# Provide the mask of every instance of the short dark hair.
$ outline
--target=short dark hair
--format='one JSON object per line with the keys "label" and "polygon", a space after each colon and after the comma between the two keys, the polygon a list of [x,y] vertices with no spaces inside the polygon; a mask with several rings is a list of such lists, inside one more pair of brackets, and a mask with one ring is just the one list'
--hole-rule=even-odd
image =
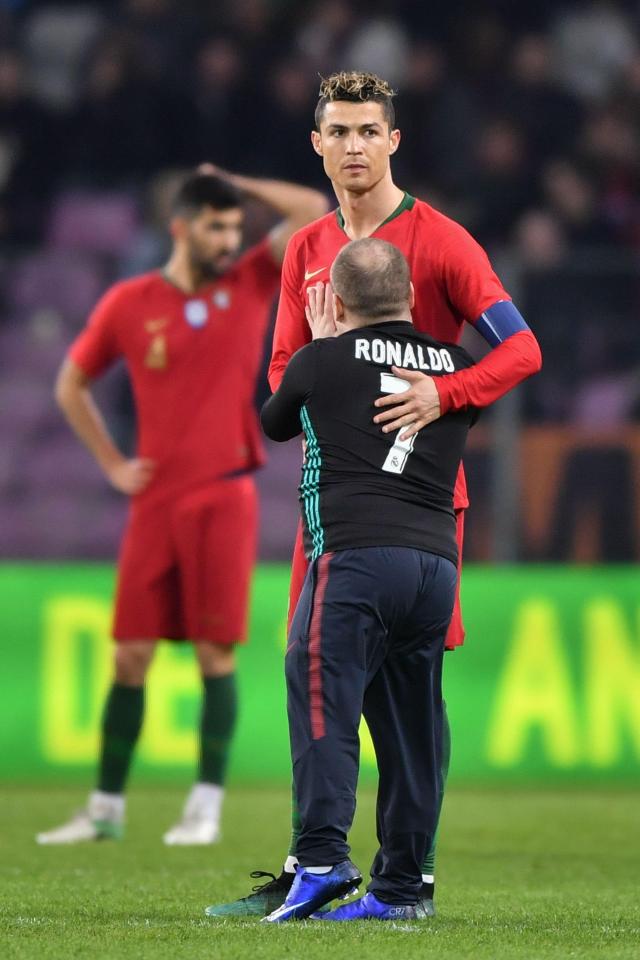
{"label": "short dark hair", "polygon": [[407,261],[399,249],[386,241],[370,238],[365,238],[348,243],[336,257],[331,270],[331,281],[334,291],[348,309],[358,316],[372,320],[399,315],[407,310],[410,298],[410,273]]}
{"label": "short dark hair", "polygon": [[203,207],[210,207],[216,210],[227,210],[243,206],[241,194],[232,184],[218,176],[207,174],[197,173],[186,178],[174,196],[171,208],[172,215],[190,218],[199,214]]}
{"label": "short dark hair", "polygon": [[356,71],[343,71],[334,74],[322,80],[319,91],[319,99],[314,115],[316,130],[320,131],[320,126],[327,103],[338,101],[361,102],[375,102],[380,103],[390,130],[395,128],[395,112],[392,99],[396,94],[387,81],[370,72]]}

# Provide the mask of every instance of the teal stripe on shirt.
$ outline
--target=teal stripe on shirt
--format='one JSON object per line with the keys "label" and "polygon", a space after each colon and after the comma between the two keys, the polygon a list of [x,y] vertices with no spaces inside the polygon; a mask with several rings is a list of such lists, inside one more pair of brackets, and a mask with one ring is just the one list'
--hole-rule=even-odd
{"label": "teal stripe on shirt", "polygon": [[324,533],[320,517],[319,500],[319,489],[320,471],[322,462],[319,444],[306,407],[303,406],[300,414],[301,422],[307,441],[307,447],[305,463],[303,467],[303,478],[301,484],[301,491],[306,519],[313,546],[312,559],[316,559],[322,554],[324,547]]}

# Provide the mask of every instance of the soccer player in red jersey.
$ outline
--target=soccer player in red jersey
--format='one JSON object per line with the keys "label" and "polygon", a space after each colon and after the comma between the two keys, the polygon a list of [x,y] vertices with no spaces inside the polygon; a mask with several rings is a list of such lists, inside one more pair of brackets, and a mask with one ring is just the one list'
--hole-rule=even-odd
{"label": "soccer player in red jersey", "polygon": [[[335,331],[330,310],[324,310],[329,270],[338,252],[352,240],[373,236],[398,246],[409,262],[416,301],[412,314],[415,327],[441,341],[458,343],[465,322],[471,323],[492,347],[491,353],[471,368],[435,378],[412,371],[397,371],[413,384],[410,390],[378,399],[376,420],[384,432],[402,431],[400,438],[408,437],[442,414],[469,406],[486,407],[541,367],[541,354],[536,340],[494,272],[484,251],[463,227],[394,185],[389,161],[400,145],[400,131],[396,129],[391,87],[373,74],[343,71],[322,82],[311,139],[314,150],[321,157],[339,202],[339,208],[301,229],[290,240],[283,264],[282,283],[269,376],[272,389],[277,389],[290,357],[312,338],[307,316],[310,304],[314,318],[323,317],[324,332],[316,335],[333,336]],[[297,820],[294,802],[292,845],[282,873],[255,893],[234,903],[208,908],[208,914],[216,916],[269,912],[290,886],[294,875]],[[290,617],[294,612],[307,569],[300,533],[294,551],[290,597]],[[433,913],[434,849],[430,850],[423,866],[423,904],[426,914]],[[453,503],[458,517],[458,542],[461,549],[464,511],[468,504],[464,472],[460,467]],[[458,597],[447,639],[448,650],[462,644],[464,635]],[[445,779],[449,753],[447,748],[443,773]]]}
{"label": "soccer player in red jersey", "polygon": [[[130,515],[120,554],[115,619],[115,675],[104,713],[97,789],[91,793],[86,810],[58,829],[37,836],[40,843],[65,843],[121,836],[124,819],[124,788],[144,713],[144,681],[158,638],[189,639],[194,644],[203,682],[199,769],[181,821],[163,836],[167,844],[206,844],[217,840],[226,764],[237,712],[234,645],[245,637],[249,587],[257,540],[257,501],[252,473],[264,459],[253,399],[271,305],[278,288],[286,243],[297,229],[326,210],[325,198],[315,191],[288,183],[229,175],[207,166],[184,181],[175,198],[171,223],[173,250],[165,268],[116,284],[105,294],[70,350],[58,376],[55,395],[68,421],[115,489],[131,497]],[[133,388],[138,430],[138,454],[128,459],[116,446],[91,397],[90,384],[118,359],[124,359]],[[284,218],[262,242],[235,259],[243,239],[242,195],[261,200]]]}

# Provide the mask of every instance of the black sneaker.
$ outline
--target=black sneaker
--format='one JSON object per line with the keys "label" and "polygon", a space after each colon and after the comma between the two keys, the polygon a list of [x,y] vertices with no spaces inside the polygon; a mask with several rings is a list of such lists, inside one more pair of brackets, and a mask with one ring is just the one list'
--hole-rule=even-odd
{"label": "black sneaker", "polygon": [[251,878],[256,879],[267,877],[272,878],[265,883],[259,884],[252,888],[252,893],[233,902],[208,906],[205,910],[205,914],[212,917],[229,917],[266,916],[279,907],[285,901],[295,878],[295,874],[282,871],[278,877],[269,872],[259,871],[254,871],[250,874]]}
{"label": "black sneaker", "polygon": [[436,911],[434,903],[434,883],[425,883],[423,882],[418,902],[416,908],[417,919],[424,919],[432,917],[436,915]]}

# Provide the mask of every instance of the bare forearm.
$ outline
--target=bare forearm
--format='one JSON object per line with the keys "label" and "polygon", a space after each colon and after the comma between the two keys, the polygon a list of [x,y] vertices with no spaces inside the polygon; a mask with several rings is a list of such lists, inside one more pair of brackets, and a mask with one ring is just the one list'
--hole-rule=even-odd
{"label": "bare forearm", "polygon": [[271,231],[268,237],[272,255],[277,264],[282,262],[288,241],[295,232],[310,222],[324,216],[328,209],[328,202],[324,194],[316,190],[290,182],[250,177],[226,171],[210,163],[204,163],[198,168],[200,172],[225,179],[245,195],[256,199],[270,207],[280,216],[280,221]]}
{"label": "bare forearm", "polygon": [[115,444],[101,415],[87,387],[63,382],[58,383],[56,389],[56,399],[67,421],[84,446],[90,451],[107,477],[110,471],[125,459]]}
{"label": "bare forearm", "polygon": [[234,174],[229,176],[233,184],[248,196],[255,198],[269,206],[282,217],[298,219],[303,222],[314,219],[323,215],[328,207],[327,201],[323,194],[311,188],[284,181],[248,177],[241,175]]}

